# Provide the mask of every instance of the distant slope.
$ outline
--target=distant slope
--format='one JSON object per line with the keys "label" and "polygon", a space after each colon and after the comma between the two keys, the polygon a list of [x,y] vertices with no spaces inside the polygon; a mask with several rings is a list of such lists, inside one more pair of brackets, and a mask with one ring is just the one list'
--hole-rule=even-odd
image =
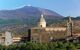
{"label": "distant slope", "polygon": [[46,9],[44,9],[36,7],[29,6],[25,6],[25,7],[13,10],[1,10],[0,13],[0,18],[3,19],[12,19],[19,18],[17,19],[21,18],[19,19],[26,18],[31,18],[32,16],[32,18],[36,17],[39,18],[41,14],[43,14],[47,17],[46,18],[56,19],[54,18],[60,18],[64,17],[59,14],[53,11]]}
{"label": "distant slope", "polygon": [[23,24],[21,23],[31,25],[33,24],[36,24],[38,20],[39,19],[41,14],[44,14],[45,19],[48,21],[51,19],[51,20],[56,19],[62,19],[63,17],[63,16],[55,12],[50,10],[37,7],[27,6],[17,9],[13,10],[1,10],[0,13],[0,24],[8,24],[15,23],[13,24],[18,23]]}

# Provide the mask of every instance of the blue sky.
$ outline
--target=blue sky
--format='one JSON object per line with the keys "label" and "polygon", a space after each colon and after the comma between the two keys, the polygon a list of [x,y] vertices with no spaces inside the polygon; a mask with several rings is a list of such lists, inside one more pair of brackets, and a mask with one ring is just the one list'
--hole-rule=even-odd
{"label": "blue sky", "polygon": [[44,8],[52,10],[64,16],[68,16],[69,15],[73,17],[80,16],[80,0],[0,0],[0,10],[2,10],[9,9],[7,10],[12,9],[16,9],[24,6],[31,5],[31,6]]}

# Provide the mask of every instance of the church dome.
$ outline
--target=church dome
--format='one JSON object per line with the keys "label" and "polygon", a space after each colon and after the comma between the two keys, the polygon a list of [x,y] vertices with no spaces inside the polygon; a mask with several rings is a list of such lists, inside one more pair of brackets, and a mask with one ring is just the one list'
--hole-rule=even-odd
{"label": "church dome", "polygon": [[46,22],[43,16],[44,15],[41,15],[40,22]]}
{"label": "church dome", "polygon": [[38,25],[40,27],[46,27],[46,22],[42,14],[39,22]]}

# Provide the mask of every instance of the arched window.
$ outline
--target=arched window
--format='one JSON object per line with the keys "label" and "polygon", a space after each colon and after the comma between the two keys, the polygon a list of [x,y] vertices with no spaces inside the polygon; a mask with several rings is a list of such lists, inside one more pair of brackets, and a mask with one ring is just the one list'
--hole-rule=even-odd
{"label": "arched window", "polygon": [[42,28],[42,25],[41,26]]}

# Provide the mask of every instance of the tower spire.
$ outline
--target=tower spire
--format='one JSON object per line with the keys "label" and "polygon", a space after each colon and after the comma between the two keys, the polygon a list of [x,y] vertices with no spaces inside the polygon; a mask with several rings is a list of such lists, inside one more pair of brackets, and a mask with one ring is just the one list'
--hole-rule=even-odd
{"label": "tower spire", "polygon": [[43,14],[41,14],[42,19],[43,18]]}
{"label": "tower spire", "polygon": [[69,22],[72,22],[70,15],[69,17]]}
{"label": "tower spire", "polygon": [[73,35],[73,31],[72,33],[73,27],[73,23],[70,16],[68,16],[67,28],[67,34],[71,36]]}

